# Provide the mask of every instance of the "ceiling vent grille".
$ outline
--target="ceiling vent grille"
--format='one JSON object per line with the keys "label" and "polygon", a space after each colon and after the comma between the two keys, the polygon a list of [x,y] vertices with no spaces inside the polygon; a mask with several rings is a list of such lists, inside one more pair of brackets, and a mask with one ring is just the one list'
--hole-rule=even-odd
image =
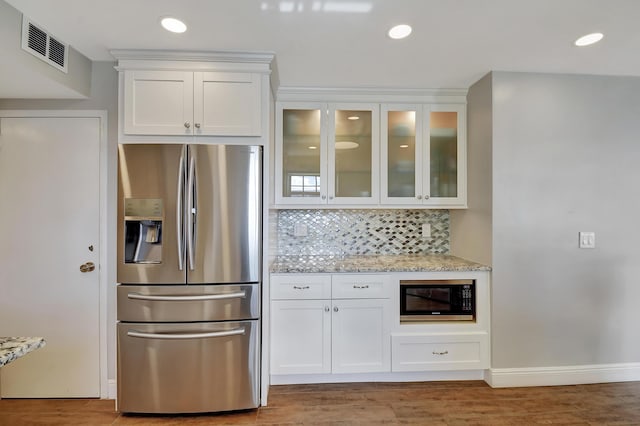
{"label": "ceiling vent grille", "polygon": [[51,36],[45,29],[29,20],[27,17],[23,16],[22,29],[22,48],[33,55],[59,70],[63,72],[67,73],[68,45]]}

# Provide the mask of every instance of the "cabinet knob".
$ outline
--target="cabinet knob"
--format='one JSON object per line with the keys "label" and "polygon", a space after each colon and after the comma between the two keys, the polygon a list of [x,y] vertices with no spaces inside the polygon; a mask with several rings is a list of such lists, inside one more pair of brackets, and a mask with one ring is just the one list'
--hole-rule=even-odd
{"label": "cabinet knob", "polygon": [[335,198],[333,196],[329,196],[329,200],[333,200]]}
{"label": "cabinet knob", "polygon": [[200,129],[201,126],[200,123],[196,123],[194,124],[197,129]]}
{"label": "cabinet knob", "polygon": [[339,310],[340,309],[336,306],[334,306],[333,310],[335,311],[333,312],[338,312]]}
{"label": "cabinet knob", "polygon": [[418,200],[421,200],[422,198],[421,194],[420,196],[419,194],[417,197]]}
{"label": "cabinet knob", "polygon": [[321,197],[322,200],[325,200],[326,198],[325,194],[324,196],[323,194]]}
{"label": "cabinet knob", "polygon": [[426,200],[427,200],[431,197],[429,195],[425,195],[424,198]]}
{"label": "cabinet knob", "polygon": [[324,309],[325,312],[330,312],[330,308],[329,306],[325,306]]}
{"label": "cabinet knob", "polygon": [[185,128],[189,129],[191,125],[190,122],[185,122],[184,125]]}

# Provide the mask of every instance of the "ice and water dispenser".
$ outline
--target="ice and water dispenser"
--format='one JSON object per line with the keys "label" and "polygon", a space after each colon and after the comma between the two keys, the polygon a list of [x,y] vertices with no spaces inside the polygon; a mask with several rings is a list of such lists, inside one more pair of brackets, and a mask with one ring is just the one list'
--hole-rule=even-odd
{"label": "ice and water dispenser", "polygon": [[124,230],[125,236],[124,263],[147,264],[158,264],[162,262],[163,226],[163,204],[162,199],[127,198],[125,201],[125,219]]}

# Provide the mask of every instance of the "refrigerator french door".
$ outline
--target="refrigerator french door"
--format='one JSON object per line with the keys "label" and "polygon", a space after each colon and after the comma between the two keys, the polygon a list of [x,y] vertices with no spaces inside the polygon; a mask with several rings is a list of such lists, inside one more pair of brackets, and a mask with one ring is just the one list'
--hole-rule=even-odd
{"label": "refrigerator french door", "polygon": [[262,148],[257,146],[215,145],[128,144],[119,146],[118,249],[118,409],[123,412],[156,413],[187,413],[223,411],[253,408],[259,406],[259,335],[261,278]]}

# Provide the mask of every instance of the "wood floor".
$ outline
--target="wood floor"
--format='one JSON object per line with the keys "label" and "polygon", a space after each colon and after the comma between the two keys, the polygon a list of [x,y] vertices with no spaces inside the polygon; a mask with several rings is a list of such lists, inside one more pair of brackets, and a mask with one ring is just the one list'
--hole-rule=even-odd
{"label": "wood floor", "polygon": [[529,425],[544,424],[577,425],[640,425],[640,382],[548,387],[492,389],[483,382],[468,382],[337,384],[283,386],[273,386],[270,391],[269,406],[250,411],[215,415],[151,416],[118,414],[114,410],[114,401],[82,399],[61,400],[31,399],[0,399],[0,425],[157,425],[220,425],[258,424],[267,425],[324,424],[329,425],[376,425],[380,424],[445,425]]}

